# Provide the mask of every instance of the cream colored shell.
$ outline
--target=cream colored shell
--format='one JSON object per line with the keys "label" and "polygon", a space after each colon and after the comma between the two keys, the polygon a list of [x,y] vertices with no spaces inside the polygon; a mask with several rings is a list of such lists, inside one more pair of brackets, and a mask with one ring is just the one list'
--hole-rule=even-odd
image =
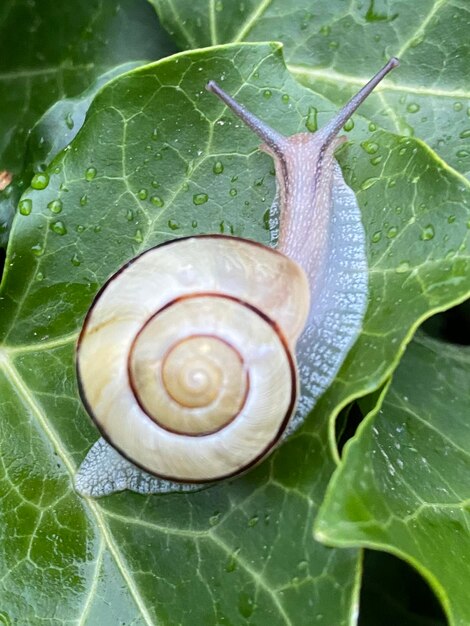
{"label": "cream colored shell", "polygon": [[87,317],[79,342],[77,363],[82,396],[92,417],[111,444],[132,461],[157,476],[183,482],[204,482],[216,480],[239,473],[264,457],[281,436],[295,407],[297,384],[293,347],[304,326],[309,310],[309,289],[303,270],[286,256],[256,243],[231,237],[204,236],[179,240],[151,249],[133,261],[110,279],[97,297]]}

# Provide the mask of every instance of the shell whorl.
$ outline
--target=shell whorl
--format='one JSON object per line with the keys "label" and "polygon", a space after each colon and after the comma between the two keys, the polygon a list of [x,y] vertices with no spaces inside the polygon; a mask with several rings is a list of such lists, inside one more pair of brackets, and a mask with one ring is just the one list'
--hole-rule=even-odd
{"label": "shell whorl", "polygon": [[298,386],[293,348],[308,315],[309,294],[306,276],[297,264],[278,252],[255,243],[231,237],[205,236],[175,241],[149,250],[111,278],[96,298],[87,318],[79,342],[77,364],[82,396],[91,415],[107,440],[131,461],[157,476],[183,482],[209,482],[240,473],[263,458],[281,437],[294,410]]}

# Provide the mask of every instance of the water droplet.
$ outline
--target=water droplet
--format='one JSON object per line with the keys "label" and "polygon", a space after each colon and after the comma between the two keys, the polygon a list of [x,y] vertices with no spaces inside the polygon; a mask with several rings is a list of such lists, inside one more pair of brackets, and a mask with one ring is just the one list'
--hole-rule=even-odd
{"label": "water droplet", "polygon": [[455,102],[453,106],[454,111],[458,112],[462,110],[463,106],[464,105],[460,102]]}
{"label": "water droplet", "polygon": [[30,214],[32,210],[32,200],[30,199],[24,199],[20,201],[19,206],[18,204],[20,214],[26,216],[30,215]]}
{"label": "water droplet", "polygon": [[237,189],[233,188],[232,188],[229,190],[229,194],[232,198],[233,197],[237,196]]}
{"label": "water droplet", "polygon": [[197,220],[192,220],[192,224],[191,224],[193,229],[197,228],[198,224]]}
{"label": "water droplet", "polygon": [[365,141],[361,143],[361,147],[369,154],[374,154],[378,151],[379,147],[379,146],[376,142],[370,141]]}
{"label": "water droplet", "polygon": [[426,241],[431,240],[433,239],[435,235],[435,231],[433,225],[429,224],[423,230],[420,237],[422,241]]}
{"label": "water droplet", "polygon": [[465,129],[460,133],[459,137],[465,139],[470,137],[470,129]]}
{"label": "water droplet", "polygon": [[378,230],[380,231],[377,231],[372,235],[371,240],[374,244],[375,243],[379,242],[382,236],[382,231]]}
{"label": "water droplet", "polygon": [[352,118],[349,118],[351,119],[347,120],[343,127],[344,131],[347,132],[351,131],[354,127],[354,122]]}
{"label": "water droplet", "polygon": [[408,272],[410,270],[410,266],[408,262],[407,261],[403,261],[396,267],[395,271],[399,274]]}
{"label": "water droplet", "polygon": [[71,113],[68,113],[65,118],[65,121],[66,125],[70,130],[73,129],[74,125],[74,121]]}
{"label": "water droplet", "polygon": [[79,234],[80,233],[84,232],[85,228],[86,227],[82,225],[78,225],[76,226],[76,230]]}
{"label": "water droplet", "polygon": [[224,166],[222,162],[220,161],[216,161],[213,166],[213,173],[217,175],[222,173],[224,170]]}
{"label": "water droplet", "polygon": [[138,198],[141,200],[146,200],[148,196],[148,194],[147,190],[143,188],[144,189],[140,189],[138,193]]}
{"label": "water droplet", "polygon": [[36,190],[42,190],[46,188],[48,186],[49,182],[49,177],[47,173],[36,173],[33,177],[31,181],[31,187]]}
{"label": "water droplet", "polygon": [[206,203],[207,202],[209,198],[207,194],[203,193],[198,193],[200,194],[194,194],[193,197],[193,203],[196,205],[201,205]]}
{"label": "water droplet", "polygon": [[152,135],[151,134],[152,140],[156,141],[158,138],[158,132],[157,128],[153,128]]}
{"label": "water droplet", "polygon": [[172,230],[178,230],[180,227],[180,225],[175,221],[171,219],[169,220],[168,221],[168,227]]}
{"label": "water droplet", "polygon": [[223,2],[220,0],[216,0],[215,5],[215,11],[220,12],[223,10]]}
{"label": "water droplet", "polygon": [[137,229],[135,233],[134,240],[138,243],[142,243],[143,241],[143,237],[142,233],[140,229]]}
{"label": "water droplet", "polygon": [[36,275],[36,279],[38,282],[42,282],[44,279],[44,275],[43,273],[39,271]]}
{"label": "water droplet", "polygon": [[77,253],[75,253],[71,258],[71,262],[73,266],[77,267],[80,266],[81,262],[81,261]]}
{"label": "water droplet", "polygon": [[50,211],[53,213],[57,214],[61,212],[63,207],[61,200],[57,199],[52,201],[46,206],[50,209]]}
{"label": "water droplet", "polygon": [[134,220],[134,212],[133,210],[129,208],[126,213],[126,220],[130,222]]}
{"label": "water droplet", "polygon": [[96,225],[93,230],[94,230],[95,233],[97,233],[101,232],[102,228],[101,225]]}
{"label": "water droplet", "polygon": [[270,99],[272,95],[272,94],[271,90],[267,89],[263,91],[263,97],[266,99]]}
{"label": "water droplet", "polygon": [[32,251],[35,256],[42,256],[43,252],[44,254],[44,249],[43,244],[38,244],[40,243],[33,245],[31,248]]}
{"label": "water droplet", "polygon": [[157,195],[153,195],[150,199],[151,203],[159,208],[162,208],[164,205],[164,201],[161,197]]}
{"label": "water droplet", "polygon": [[375,158],[370,159],[370,163],[374,166],[379,164],[382,160],[383,157],[379,155],[380,156],[373,157]]}
{"label": "water droplet", "polygon": [[248,520],[248,527],[251,527],[249,528],[256,526],[259,520],[259,516],[256,515],[254,516]]}
{"label": "water droplet", "polygon": [[97,172],[96,168],[92,167],[88,167],[85,173],[85,179],[90,182],[91,181],[96,177],[97,173]]}
{"label": "water droplet", "polygon": [[456,219],[456,216],[454,215],[450,215],[447,220],[449,224],[454,223]]}
{"label": "water droplet", "polygon": [[395,238],[398,233],[398,229],[395,227],[390,227],[387,232],[387,236],[390,240],[391,239]]}
{"label": "water droplet", "polygon": [[283,94],[281,98],[282,102],[286,104],[289,102],[290,98],[291,97],[287,94]]}
{"label": "water droplet", "polygon": [[376,124],[372,122],[370,122],[368,127],[370,132],[375,132],[377,128]]}
{"label": "water droplet", "polygon": [[307,129],[311,132],[315,132],[318,128],[318,124],[317,119],[318,112],[316,107],[310,106],[309,108],[305,125]]}
{"label": "water droplet", "polygon": [[470,152],[466,150],[459,150],[458,152],[457,150],[456,156],[460,158],[464,158],[470,156]]}
{"label": "water droplet", "polygon": [[325,25],[321,27],[319,31],[321,35],[326,37],[327,36],[331,33],[331,28],[329,25]]}
{"label": "water droplet", "polygon": [[87,194],[85,194],[81,196],[80,201],[80,205],[82,206],[86,206],[88,203],[88,198]]}
{"label": "water droplet", "polygon": [[371,177],[363,181],[363,182],[360,187],[362,191],[363,190],[366,190],[373,186],[379,179],[375,177]]}
{"label": "water droplet", "polygon": [[414,103],[411,103],[407,105],[407,111],[410,113],[415,113],[419,111],[420,110],[420,106],[418,104]]}
{"label": "water droplet", "polygon": [[59,220],[60,221],[52,222],[50,225],[50,229],[55,233],[62,236],[66,234],[67,230],[63,222]]}
{"label": "water droplet", "polygon": [[333,50],[335,50],[339,48],[339,43],[336,41],[330,41],[329,44],[329,48]]}
{"label": "water droplet", "polygon": [[401,156],[405,155],[407,151],[407,148],[404,147],[399,150],[398,155]]}
{"label": "water droplet", "polygon": [[68,192],[69,190],[67,186],[66,187],[65,183],[61,183],[59,188],[60,190],[60,191],[64,192]]}

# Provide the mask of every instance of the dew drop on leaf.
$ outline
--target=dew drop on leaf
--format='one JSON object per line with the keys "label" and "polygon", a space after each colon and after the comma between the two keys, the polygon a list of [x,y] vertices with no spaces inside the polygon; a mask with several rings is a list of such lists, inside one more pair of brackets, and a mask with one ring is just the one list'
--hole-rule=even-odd
{"label": "dew drop on leaf", "polygon": [[65,118],[65,122],[68,129],[73,129],[74,125],[74,121],[71,113],[68,113]]}
{"label": "dew drop on leaf", "polygon": [[61,212],[63,207],[62,202],[58,199],[52,201],[47,205],[51,212],[57,214]]}
{"label": "dew drop on leaf", "polygon": [[233,188],[231,188],[229,192],[229,194],[232,198],[233,197],[237,196],[237,189]]}
{"label": "dew drop on leaf", "polygon": [[459,137],[463,139],[468,138],[470,137],[470,129],[465,129],[460,133]]}
{"label": "dew drop on leaf", "polygon": [[139,199],[142,200],[146,200],[148,196],[148,193],[146,189],[144,188],[143,188],[139,190],[138,195]]}
{"label": "dew drop on leaf", "polygon": [[305,125],[307,129],[311,132],[313,132],[317,131],[318,127],[317,117],[318,113],[316,107],[310,106],[309,108]]}
{"label": "dew drop on leaf", "polygon": [[77,267],[80,266],[81,262],[81,261],[77,253],[75,253],[71,258],[71,262],[73,266]]}
{"label": "dew drop on leaf", "polygon": [[263,91],[263,97],[266,99],[270,99],[272,95],[272,94],[271,90],[267,89]]}
{"label": "dew drop on leaf", "polygon": [[208,200],[208,195],[204,193],[201,193],[193,195],[193,203],[196,205],[200,205],[205,204]]}
{"label": "dew drop on leaf", "polygon": [[408,262],[407,261],[403,261],[396,267],[395,271],[399,274],[408,272],[410,270],[410,266]]}
{"label": "dew drop on leaf", "polygon": [[32,200],[30,199],[25,199],[21,200],[18,206],[20,214],[26,216],[30,215],[30,214],[32,210]]}
{"label": "dew drop on leaf", "polygon": [[220,161],[216,161],[213,166],[213,173],[217,175],[221,174],[224,170],[224,166],[222,162]]}
{"label": "dew drop on leaf", "polygon": [[376,142],[370,141],[365,141],[361,143],[361,147],[369,154],[374,154],[378,151],[379,147],[379,146]]}
{"label": "dew drop on leaf", "polygon": [[36,190],[42,190],[46,188],[48,186],[49,182],[49,177],[47,173],[36,173],[33,177],[31,181],[31,187]]}
{"label": "dew drop on leaf", "polygon": [[378,179],[374,177],[372,177],[363,181],[360,187],[361,190],[366,190],[373,186],[377,181]]}
{"label": "dew drop on leaf", "polygon": [[53,232],[61,236],[66,234],[67,230],[63,222],[61,220],[51,223],[50,228]]}
{"label": "dew drop on leaf", "polygon": [[424,241],[432,240],[433,239],[435,235],[435,231],[433,225],[429,224],[423,230],[421,234],[421,239]]}
{"label": "dew drop on leaf", "polygon": [[395,227],[390,227],[388,231],[387,232],[387,236],[390,240],[391,239],[395,238],[398,233],[398,229]]}
{"label": "dew drop on leaf", "polygon": [[97,172],[96,168],[92,167],[87,168],[87,169],[85,173],[85,178],[87,181],[91,181],[96,177],[97,173]]}
{"label": "dew drop on leaf", "polygon": [[380,241],[382,236],[382,231],[379,230],[374,233],[371,238],[372,243],[376,243]]}
{"label": "dew drop on leaf", "polygon": [[162,198],[161,197],[157,195],[153,195],[150,200],[153,205],[159,207],[157,208],[161,208],[164,206],[164,202]]}
{"label": "dew drop on leaf", "polygon": [[407,107],[407,111],[410,113],[415,113],[419,111],[420,110],[420,106],[418,104],[414,103],[410,103]]}
{"label": "dew drop on leaf", "polygon": [[349,120],[347,120],[343,127],[344,131],[348,132],[352,130],[354,127],[354,122],[351,117]]}
{"label": "dew drop on leaf", "polygon": [[44,249],[43,244],[38,243],[38,244],[33,245],[31,248],[32,251],[35,256],[42,256],[43,252],[44,254]]}
{"label": "dew drop on leaf", "polygon": [[80,205],[82,206],[86,206],[88,202],[88,198],[87,194],[85,194],[81,196],[80,201]]}

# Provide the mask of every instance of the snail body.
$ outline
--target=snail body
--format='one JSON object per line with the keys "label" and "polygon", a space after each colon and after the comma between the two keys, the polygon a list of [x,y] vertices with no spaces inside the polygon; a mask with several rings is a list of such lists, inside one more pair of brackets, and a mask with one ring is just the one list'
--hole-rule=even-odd
{"label": "snail body", "polygon": [[146,493],[182,490],[238,475],[265,458],[283,437],[298,426],[333,379],[360,330],[367,301],[367,266],[364,231],[356,198],[344,181],[333,154],[344,139],[336,136],[349,117],[397,61],[393,58],[346,106],[330,123],[315,133],[300,133],[286,138],[264,124],[211,81],[206,88],[215,94],[264,141],[262,149],[274,158],[280,208],[278,249],[235,237],[208,235],[176,240],[145,251],[110,278],[98,294],[85,320],[77,347],[77,370],[81,398],[108,444],[100,440],[90,451],[75,477],[76,490],[85,495],[99,496],[127,488]]}

